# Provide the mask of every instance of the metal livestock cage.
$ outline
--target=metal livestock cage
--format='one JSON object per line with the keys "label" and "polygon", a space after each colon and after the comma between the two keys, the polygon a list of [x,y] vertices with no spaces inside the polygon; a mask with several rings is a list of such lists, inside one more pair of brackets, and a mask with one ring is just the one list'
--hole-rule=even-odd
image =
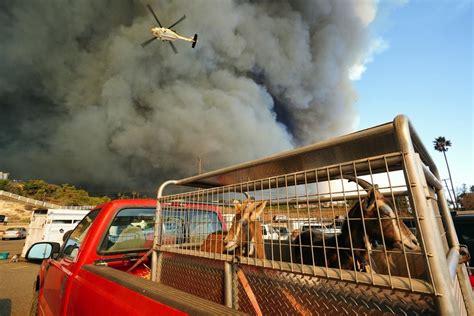
{"label": "metal livestock cage", "polygon": [[[418,314],[473,315],[473,297],[459,244],[436,167],[406,117],[398,115],[393,122],[269,157],[180,180],[171,180],[162,184],[158,192],[152,272],[152,280],[166,284],[198,296],[250,314],[299,314],[303,315],[352,314]],[[171,184],[190,187],[186,193],[163,196],[163,190]]]}

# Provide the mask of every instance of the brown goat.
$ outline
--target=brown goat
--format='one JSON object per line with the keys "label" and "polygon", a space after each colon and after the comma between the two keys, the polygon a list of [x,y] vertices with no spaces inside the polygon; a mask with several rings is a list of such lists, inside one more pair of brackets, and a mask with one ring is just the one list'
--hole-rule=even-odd
{"label": "brown goat", "polygon": [[[419,251],[415,252],[411,251],[404,254],[402,250],[397,248],[386,248],[390,251],[385,254],[384,248],[380,245],[372,249],[373,251],[370,255],[372,264],[375,271],[382,274],[390,274],[394,276],[410,277],[414,278],[423,279],[427,279],[427,268],[424,255]],[[411,231],[407,226],[401,224],[400,227],[404,233],[408,235]]]}
{"label": "brown goat", "polygon": [[352,207],[342,228],[342,233],[338,236],[318,241],[316,233],[309,230],[303,231],[294,241],[292,246],[294,262],[298,263],[354,270],[367,271],[367,263],[372,243],[383,240],[389,249],[406,247],[413,250],[418,249],[418,244],[416,238],[402,221],[397,220],[395,213],[383,195],[379,192],[377,187],[363,180],[345,176],[343,177],[356,182],[367,191],[367,197]]}
{"label": "brown goat", "polygon": [[264,259],[265,255],[262,230],[262,225],[257,219],[262,213],[266,205],[267,201],[254,201],[248,199],[242,202],[242,204],[238,203],[234,205],[236,213],[231,227],[228,232],[219,231],[208,235],[205,241],[201,246],[200,250],[206,252],[219,253],[232,252],[239,256],[247,256],[251,257],[255,255],[255,258]]}

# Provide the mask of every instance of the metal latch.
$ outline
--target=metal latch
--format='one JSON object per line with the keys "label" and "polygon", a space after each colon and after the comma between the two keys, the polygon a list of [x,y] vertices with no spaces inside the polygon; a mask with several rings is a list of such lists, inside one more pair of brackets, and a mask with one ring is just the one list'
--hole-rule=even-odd
{"label": "metal latch", "polygon": [[459,260],[459,264],[464,264],[469,262],[471,257],[467,246],[465,245],[460,245],[459,253],[460,255]]}

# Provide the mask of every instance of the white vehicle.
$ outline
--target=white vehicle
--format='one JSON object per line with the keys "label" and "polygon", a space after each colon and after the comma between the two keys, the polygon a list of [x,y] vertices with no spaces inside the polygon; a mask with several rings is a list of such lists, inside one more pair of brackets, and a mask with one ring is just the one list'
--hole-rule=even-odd
{"label": "white vehicle", "polygon": [[314,233],[317,238],[317,240],[321,240],[324,236],[325,239],[332,238],[336,236],[341,234],[342,230],[341,226],[335,226],[331,223],[311,223],[311,225],[304,225],[301,227],[301,231],[310,230]]}
{"label": "white vehicle", "polygon": [[274,230],[278,233],[280,241],[281,240],[288,240],[290,234],[288,228],[285,226],[274,226]]}
{"label": "white vehicle", "polygon": [[5,231],[1,239],[22,239],[26,237],[27,233],[26,229],[23,227],[10,227]]}
{"label": "white vehicle", "polygon": [[277,240],[279,239],[279,235],[275,230],[270,224],[263,224],[262,226],[263,238],[268,240],[269,239]]}
{"label": "white vehicle", "polygon": [[22,252],[22,256],[25,256],[27,251],[31,245],[37,242],[44,241],[57,242],[61,244],[63,240],[63,235],[68,231],[74,229],[90,210],[62,209],[39,209],[33,211],[30,222],[24,246]]}

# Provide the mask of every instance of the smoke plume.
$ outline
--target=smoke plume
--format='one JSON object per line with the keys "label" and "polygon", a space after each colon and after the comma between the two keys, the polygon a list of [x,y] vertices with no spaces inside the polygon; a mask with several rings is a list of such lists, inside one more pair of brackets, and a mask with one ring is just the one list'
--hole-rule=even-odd
{"label": "smoke plume", "polygon": [[145,7],[146,1],[77,1],[69,0],[21,1],[7,0],[0,3],[0,36],[2,40],[0,54],[0,169],[9,172],[16,178],[41,178],[54,182],[65,182],[112,191],[121,188],[154,189],[162,180],[186,177],[197,173],[197,158],[201,157],[205,171],[261,157],[344,133],[352,129],[357,116],[354,106],[356,95],[349,78],[350,68],[364,61],[368,45],[368,26],[375,16],[375,4],[371,1],[243,1],[155,1],[151,3],[162,23],[167,26],[186,13],[187,19],[174,28],[185,37],[199,33],[199,42],[194,50],[187,42],[175,42],[180,54],[175,55],[166,42],[155,41],[143,49],[139,44],[152,36],[149,31],[156,23]]}

